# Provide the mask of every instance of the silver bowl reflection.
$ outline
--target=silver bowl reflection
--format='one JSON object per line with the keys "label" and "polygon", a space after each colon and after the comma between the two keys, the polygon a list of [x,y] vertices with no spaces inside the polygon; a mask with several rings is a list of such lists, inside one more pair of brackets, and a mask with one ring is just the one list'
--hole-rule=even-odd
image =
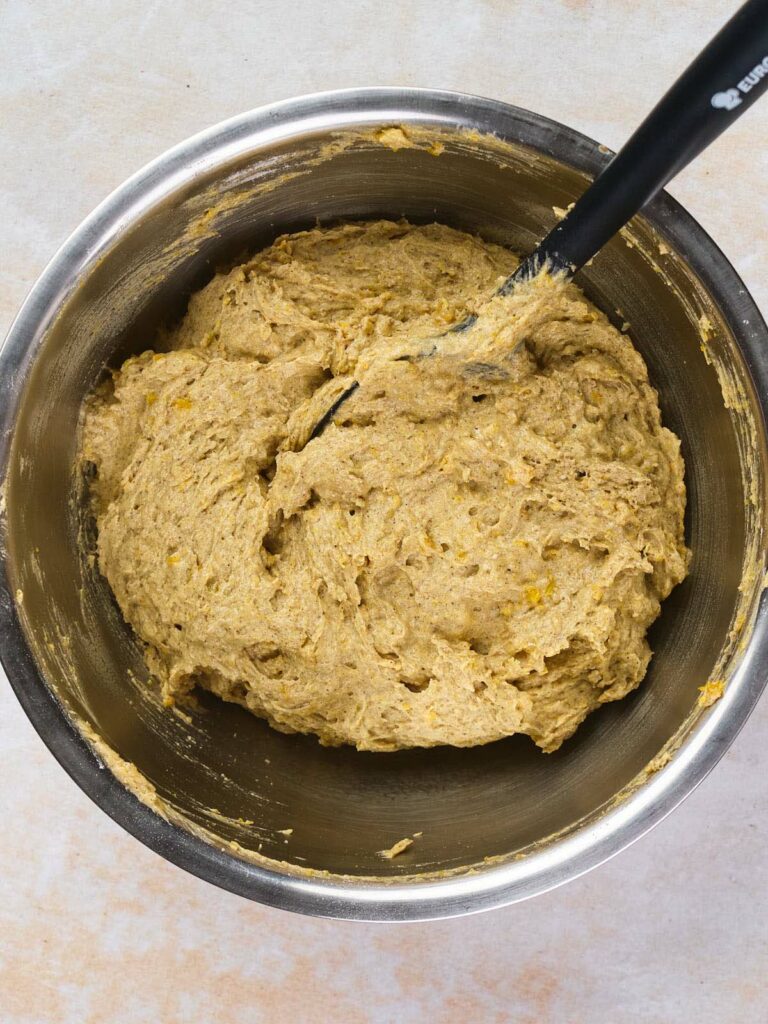
{"label": "silver bowl reflection", "polygon": [[[153,344],[158,325],[182,314],[188,296],[223,263],[270,242],[277,233],[340,219],[390,217],[443,221],[522,251],[528,251],[610,157],[591,140],[534,114],[477,97],[421,90],[377,89],[321,94],[266,107],[217,126],[162,156],[110,196],[62,247],[31,292],[0,354],[0,473],[4,481],[0,586],[0,635],[6,672],[30,719],[63,767],[109,815],[162,856],[222,887],[268,904],[313,914],[364,919],[421,919],[459,914],[513,902],[548,889],[604,861],[650,828],[693,789],[729,745],[763,689],[768,662],[765,608],[761,606],[766,505],[767,332],[762,319],[731,266],[699,226],[666,194],[659,198],[579,276],[591,299],[629,327],[658,389],[665,421],[682,439],[689,493],[688,538],[694,553],[691,576],[668,600],[650,638],[655,652],[646,681],[634,695],[593,715],[558,753],[545,757],[523,737],[469,750],[437,749],[375,755],[321,747],[313,737],[281,735],[240,709],[205,697],[189,721],[159,707],[137,646],[100,578],[80,553],[79,539],[89,534],[75,459],[78,409],[106,366]],[[167,815],[163,819],[125,788],[82,734],[90,729],[154,787]],[[423,834],[399,857],[386,861],[378,852],[417,832]],[[700,686],[726,683],[723,698],[705,709]]]}

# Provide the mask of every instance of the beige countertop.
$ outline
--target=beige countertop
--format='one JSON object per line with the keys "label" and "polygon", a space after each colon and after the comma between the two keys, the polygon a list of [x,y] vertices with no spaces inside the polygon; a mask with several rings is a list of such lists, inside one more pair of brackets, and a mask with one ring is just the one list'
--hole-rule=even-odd
{"label": "beige countertop", "polygon": [[[310,920],[257,906],[182,873],[120,830],[75,787],[37,738],[0,672],[0,1017],[5,1024],[271,1024],[337,1021],[373,1024],[470,1021],[518,1024],[760,1024],[768,1019],[768,700],[763,702],[712,777],[651,835],[586,877],[533,901],[477,917],[401,927]],[[0,332],[4,333],[23,297],[54,250],[103,196],[149,159],[190,134],[245,109],[298,93],[358,85],[428,85],[484,94],[543,112],[615,148],[735,5],[706,0],[557,0],[378,3],[371,0],[266,0],[235,5],[78,0],[68,5],[42,0],[3,0],[0,6]],[[768,101],[762,101],[670,188],[728,254],[764,311],[768,309]]]}

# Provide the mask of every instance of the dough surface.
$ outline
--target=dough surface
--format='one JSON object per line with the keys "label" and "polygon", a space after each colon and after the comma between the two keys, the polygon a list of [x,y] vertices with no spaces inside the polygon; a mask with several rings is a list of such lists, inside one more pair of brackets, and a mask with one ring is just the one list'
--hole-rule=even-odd
{"label": "dough surface", "polygon": [[[555,751],[592,709],[630,693],[643,678],[651,653],[644,636],[668,593],[686,574],[684,469],[677,438],[661,425],[658,402],[640,354],[576,288],[543,275],[504,301],[491,296],[518,261],[508,251],[446,227],[377,222],[286,235],[242,266],[217,276],[192,299],[182,324],[163,340],[166,350],[133,357],[87,402],[81,456],[96,467],[92,491],[98,530],[98,560],[125,617],[140,639],[169,704],[198,686],[243,705],[281,730],[315,733],[322,742],[375,750],[442,744],[469,746],[525,732],[545,751]],[[319,438],[308,440],[315,422],[354,378],[361,384]],[[483,311],[475,328],[441,338],[437,356],[417,358],[425,343],[471,312]]]}

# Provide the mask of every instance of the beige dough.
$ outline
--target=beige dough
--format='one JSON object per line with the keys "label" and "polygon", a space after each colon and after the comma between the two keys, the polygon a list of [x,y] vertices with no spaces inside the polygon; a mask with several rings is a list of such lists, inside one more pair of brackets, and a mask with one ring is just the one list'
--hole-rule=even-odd
{"label": "beige dough", "polygon": [[[505,301],[489,298],[517,261],[508,251],[445,227],[381,222],[309,231],[287,237],[193,295],[186,317],[158,351],[130,359],[87,405],[82,456],[94,465],[99,563],[127,620],[146,646],[147,660],[170,703],[199,685],[262,716],[279,730],[315,733],[323,742],[379,751],[439,744],[474,745],[525,732],[545,751],[556,750],[594,707],[623,697],[641,682],[651,654],[644,636],[667,594],[686,574],[683,465],[676,436],[661,426],[658,402],[640,354],[576,288],[543,276]],[[483,309],[477,327],[441,341],[442,355],[397,361],[466,315]],[[354,376],[362,385],[319,438],[307,442],[312,426]]]}

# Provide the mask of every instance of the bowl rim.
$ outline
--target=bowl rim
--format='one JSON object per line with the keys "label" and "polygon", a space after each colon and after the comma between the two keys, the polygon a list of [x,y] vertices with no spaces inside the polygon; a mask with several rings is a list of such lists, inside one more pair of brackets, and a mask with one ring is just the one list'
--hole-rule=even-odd
{"label": "bowl rim", "polygon": [[[5,543],[6,517],[0,502],[0,657],[14,692],[37,733],[66,772],[96,804],[129,833],[172,863],[222,888],[267,905],[317,916],[362,920],[413,921],[451,917],[504,906],[555,888],[604,862],[651,829],[695,789],[722,756],[752,711],[768,679],[768,601],[762,593],[750,642],[722,698],[696,724],[670,763],[621,803],[560,840],[522,859],[443,879],[374,881],[338,877],[305,877],[281,872],[228,853],[159,816],[123,786],[84,740],[37,667],[25,637],[10,588]],[[124,227],[176,189],[241,154],[308,133],[382,123],[469,128],[539,150],[586,173],[595,174],[611,159],[611,151],[584,135],[553,120],[504,102],[458,92],[416,88],[378,87],[319,92],[263,106],[224,121],[176,145],[134,174],[102,201],[60,247],[31,289],[0,348],[0,483],[6,477],[17,410],[25,382],[46,331],[59,308]],[[734,333],[755,389],[762,419],[758,426],[765,438],[768,418],[768,330],[753,299],[719,247],[679,203],[664,191],[645,207],[642,215],[671,243],[702,280]]]}

